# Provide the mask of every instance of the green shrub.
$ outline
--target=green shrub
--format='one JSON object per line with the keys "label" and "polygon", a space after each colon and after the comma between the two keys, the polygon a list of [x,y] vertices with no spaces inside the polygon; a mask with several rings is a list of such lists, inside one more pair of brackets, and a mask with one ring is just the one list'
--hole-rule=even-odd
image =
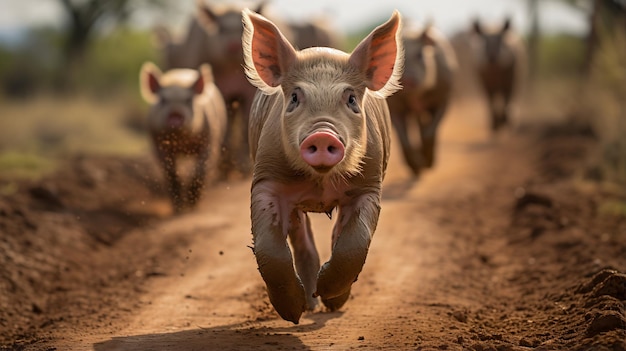
{"label": "green shrub", "polygon": [[145,60],[158,61],[158,50],[153,45],[150,32],[133,30],[126,28],[119,28],[108,35],[97,38],[92,44],[81,71],[79,85],[92,88],[98,93],[104,93],[116,88],[138,93],[138,78],[140,67]]}

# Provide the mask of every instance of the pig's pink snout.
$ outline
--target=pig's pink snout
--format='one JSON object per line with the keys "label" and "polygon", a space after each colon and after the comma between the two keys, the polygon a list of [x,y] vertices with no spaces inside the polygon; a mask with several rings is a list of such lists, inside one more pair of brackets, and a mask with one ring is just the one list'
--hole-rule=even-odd
{"label": "pig's pink snout", "polygon": [[315,132],[304,139],[300,146],[300,152],[302,157],[308,164],[317,169],[329,169],[340,162],[343,159],[345,150],[342,142],[334,135],[328,132]]}

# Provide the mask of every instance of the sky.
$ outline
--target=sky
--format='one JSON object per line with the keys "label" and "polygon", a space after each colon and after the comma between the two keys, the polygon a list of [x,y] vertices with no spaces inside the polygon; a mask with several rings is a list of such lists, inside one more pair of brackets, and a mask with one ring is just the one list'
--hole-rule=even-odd
{"label": "sky", "polygon": [[[522,0],[304,0],[269,0],[269,5],[272,12],[289,20],[302,20],[315,15],[328,14],[335,27],[346,33],[388,19],[394,9],[398,9],[405,20],[418,23],[431,19],[444,33],[449,34],[467,28],[472,18],[478,17],[486,21],[498,22],[505,16],[511,16],[514,25],[524,33],[528,27],[526,1]],[[18,35],[21,30],[31,25],[42,25],[61,26],[63,22],[63,13],[57,0],[0,0],[0,41]],[[586,19],[583,14],[555,0],[540,0],[542,29],[548,32],[567,32],[577,34],[584,32]],[[140,26],[149,27],[157,22],[166,21],[170,26],[185,25],[187,20],[194,10],[195,0],[179,0],[180,10],[175,12],[157,14],[153,13],[144,13],[135,18],[135,22]],[[242,2],[253,7],[258,1]],[[217,3],[221,0],[211,0]]]}
{"label": "sky", "polygon": [[[514,25],[525,32],[528,27],[526,1],[520,0],[386,0],[379,1],[347,0],[319,0],[298,2],[298,6],[293,6],[294,1],[288,0],[272,0],[271,4],[284,11],[286,15],[296,19],[304,19],[311,14],[321,13],[325,12],[332,16],[336,25],[344,30],[358,29],[364,23],[385,20],[389,17],[394,9],[398,9],[405,19],[419,23],[430,19],[447,34],[467,28],[472,18],[478,17],[487,21],[500,22],[504,16],[511,16]],[[543,11],[542,26],[545,31],[565,31],[577,33],[584,32],[586,18],[582,15],[557,1],[547,0],[539,0]]]}

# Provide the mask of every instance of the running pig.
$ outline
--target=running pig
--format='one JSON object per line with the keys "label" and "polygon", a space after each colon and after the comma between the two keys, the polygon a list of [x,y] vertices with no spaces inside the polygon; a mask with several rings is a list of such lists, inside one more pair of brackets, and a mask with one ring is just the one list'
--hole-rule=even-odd
{"label": "running pig", "polygon": [[[200,198],[207,176],[207,169],[215,169],[225,137],[227,118],[226,108],[223,97],[213,82],[211,67],[207,64],[201,65],[199,69],[173,69],[162,73],[158,67],[150,62],[145,62],[141,69],[140,76],[140,87],[143,98],[151,105],[148,118],[148,126],[155,153],[163,168],[170,197],[175,213],[194,206]],[[194,170],[186,191],[178,171],[177,162],[183,156],[190,156],[195,158]]]}
{"label": "running pig", "polygon": [[[405,62],[402,80],[403,89],[399,92],[388,98],[391,119],[399,139],[405,162],[415,176],[419,175],[422,168],[430,168],[435,164],[437,130],[446,112],[452,94],[454,75],[457,68],[457,61],[453,50],[445,36],[430,23],[420,31],[405,32],[403,38],[405,53]],[[411,133],[411,126],[417,126],[417,133]],[[419,135],[419,143],[411,137]]]}
{"label": "running pig", "polygon": [[[348,300],[351,286],[361,272],[379,218],[382,184],[390,153],[390,118],[385,98],[398,90],[403,62],[403,50],[400,36],[401,16],[396,10],[389,20],[375,29],[349,55],[336,49],[315,47],[297,51],[271,21],[247,9],[243,11],[244,23],[243,43],[247,77],[259,90],[254,98],[250,119],[249,139],[253,164],[253,177],[251,189],[251,216],[254,251],[259,270],[266,284],[270,300],[281,318],[297,324],[302,313],[318,306],[318,296],[329,310],[337,310]],[[337,216],[332,235],[332,253],[328,262],[321,266],[307,212],[327,213],[330,218],[336,207]]]}
{"label": "running pig", "polygon": [[517,32],[512,28],[511,19],[506,17],[501,26],[489,26],[483,24],[476,18],[472,25],[474,36],[471,41],[475,55],[476,70],[481,84],[486,95],[490,112],[491,128],[494,133],[508,124],[511,111],[513,98],[520,94],[526,74],[527,64],[526,52],[524,42]]}

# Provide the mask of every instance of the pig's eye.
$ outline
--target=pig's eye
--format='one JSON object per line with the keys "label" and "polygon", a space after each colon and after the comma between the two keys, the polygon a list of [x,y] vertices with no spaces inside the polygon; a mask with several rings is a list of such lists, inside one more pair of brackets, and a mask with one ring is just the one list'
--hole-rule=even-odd
{"label": "pig's eye", "polygon": [[355,113],[360,113],[360,110],[356,96],[352,93],[349,93],[347,99],[347,106]]}
{"label": "pig's eye", "polygon": [[286,112],[292,112],[295,108],[299,106],[301,100],[302,94],[302,93],[299,88],[296,88],[292,93],[287,107]]}

